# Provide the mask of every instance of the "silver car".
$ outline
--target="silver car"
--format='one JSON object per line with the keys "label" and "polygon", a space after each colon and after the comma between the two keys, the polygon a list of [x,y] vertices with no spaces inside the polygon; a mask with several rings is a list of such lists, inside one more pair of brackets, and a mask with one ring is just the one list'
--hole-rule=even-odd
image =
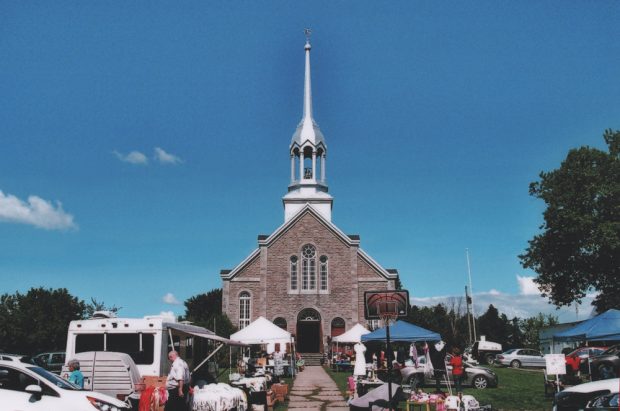
{"label": "silver car", "polygon": [[543,354],[539,351],[531,349],[521,348],[519,349],[512,349],[496,356],[496,363],[500,365],[509,366],[513,368],[530,367],[541,367],[543,368],[547,365]]}
{"label": "silver car", "polygon": [[[488,368],[464,362],[464,376],[462,381],[462,385],[471,387],[477,389],[483,389],[498,386],[498,378],[497,374]],[[435,380],[433,375],[425,375],[424,370],[424,358],[420,358],[419,367],[411,366],[406,366],[400,369],[403,386],[408,386],[411,391],[415,391],[418,387],[425,386],[435,386]],[[448,365],[447,372],[441,380],[441,385],[444,386],[447,384],[445,377],[447,375],[452,386],[454,385],[451,371],[452,367]]]}

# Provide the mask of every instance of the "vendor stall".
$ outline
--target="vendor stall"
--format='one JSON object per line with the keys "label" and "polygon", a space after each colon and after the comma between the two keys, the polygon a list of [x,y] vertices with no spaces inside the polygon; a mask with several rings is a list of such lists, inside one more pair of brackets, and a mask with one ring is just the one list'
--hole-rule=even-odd
{"label": "vendor stall", "polygon": [[609,310],[595,317],[584,321],[569,329],[553,335],[553,340],[558,341],[593,341],[620,340],[620,310],[614,309]]}
{"label": "vendor stall", "polygon": [[[390,326],[390,337],[392,341],[408,342],[417,341],[441,341],[441,336],[437,333],[404,321],[400,320]],[[372,332],[361,336],[361,342],[372,341],[385,341],[386,337],[386,330],[384,326]]]}

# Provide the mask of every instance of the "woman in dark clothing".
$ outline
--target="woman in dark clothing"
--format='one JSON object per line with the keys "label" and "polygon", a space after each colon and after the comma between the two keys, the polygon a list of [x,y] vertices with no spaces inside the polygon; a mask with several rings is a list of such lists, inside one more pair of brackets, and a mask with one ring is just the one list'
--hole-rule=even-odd
{"label": "woman in dark clothing", "polygon": [[431,362],[434,370],[434,375],[436,390],[437,393],[441,392],[441,381],[444,377],[446,372],[445,359],[445,344],[442,340],[440,342],[429,347],[430,353]]}

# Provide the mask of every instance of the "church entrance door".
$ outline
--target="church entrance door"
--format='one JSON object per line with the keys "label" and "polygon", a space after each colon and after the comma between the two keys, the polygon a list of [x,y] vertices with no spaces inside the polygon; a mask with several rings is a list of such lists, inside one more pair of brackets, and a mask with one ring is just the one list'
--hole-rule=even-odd
{"label": "church entrance door", "polygon": [[322,339],[320,314],[316,310],[309,308],[303,310],[298,314],[297,323],[297,336],[296,334],[297,351],[301,353],[317,353],[321,352],[321,343]]}

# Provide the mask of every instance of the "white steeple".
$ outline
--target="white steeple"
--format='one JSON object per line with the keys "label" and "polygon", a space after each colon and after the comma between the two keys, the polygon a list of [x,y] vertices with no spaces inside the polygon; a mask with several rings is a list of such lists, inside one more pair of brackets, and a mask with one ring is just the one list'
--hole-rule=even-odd
{"label": "white steeple", "polygon": [[309,37],[311,31],[306,28],[304,95],[302,119],[292,137],[289,151],[291,163],[291,179],[287,194],[283,198],[285,210],[285,221],[287,221],[309,202],[312,206],[327,219],[331,222],[331,213],[333,198],[329,195],[326,180],[326,155],[327,149],[324,137],[312,115],[312,100],[310,58],[311,45]]}

